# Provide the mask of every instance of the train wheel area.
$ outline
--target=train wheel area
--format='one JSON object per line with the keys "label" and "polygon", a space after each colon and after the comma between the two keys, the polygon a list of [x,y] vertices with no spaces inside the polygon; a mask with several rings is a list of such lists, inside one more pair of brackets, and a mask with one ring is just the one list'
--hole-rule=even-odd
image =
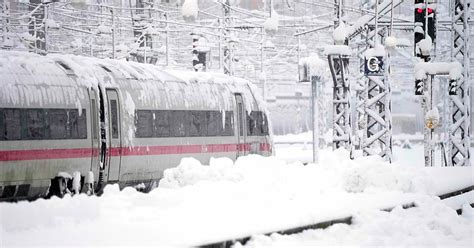
{"label": "train wheel area", "polygon": [[[2,243],[7,246],[46,245],[58,242],[66,246],[95,245],[174,246],[196,246],[217,243],[228,240],[252,236],[247,245],[277,242],[281,244],[303,237],[312,244],[332,240],[341,245],[369,245],[363,237],[367,235],[382,245],[385,239],[398,239],[402,246],[412,244],[428,246],[434,244],[470,245],[472,241],[472,218],[467,216],[473,212],[471,206],[461,203],[471,201],[472,196],[466,196],[457,203],[463,205],[463,215],[457,215],[454,207],[446,204],[438,197],[454,190],[472,186],[471,168],[416,167],[405,164],[387,164],[381,158],[369,157],[352,160],[344,150],[331,151],[325,150],[321,154],[320,163],[304,165],[299,162],[286,162],[276,157],[244,156],[235,161],[224,158],[212,159],[209,165],[203,165],[194,158],[184,158],[177,167],[167,169],[157,188],[144,195],[132,186],[121,189],[117,184],[105,186],[101,197],[90,197],[85,194],[71,195],[66,193],[62,199],[55,197],[45,201],[10,203],[0,203]],[[301,233],[294,236],[254,236],[343,218],[353,216],[351,225],[342,223],[324,229]],[[58,185],[61,190],[71,181],[65,182],[63,176]],[[112,239],[102,238],[108,233],[121,233]],[[407,203],[414,203],[416,207],[407,209],[401,207]],[[382,211],[392,207],[390,212]]]}
{"label": "train wheel area", "polygon": [[46,194],[46,198],[48,199],[54,196],[61,198],[67,194],[74,195],[83,193],[90,196],[95,194],[94,185],[94,177],[93,172],[89,172],[86,176],[81,175],[81,172],[75,171],[72,175],[66,172],[59,172],[55,177],[50,180],[50,185]]}

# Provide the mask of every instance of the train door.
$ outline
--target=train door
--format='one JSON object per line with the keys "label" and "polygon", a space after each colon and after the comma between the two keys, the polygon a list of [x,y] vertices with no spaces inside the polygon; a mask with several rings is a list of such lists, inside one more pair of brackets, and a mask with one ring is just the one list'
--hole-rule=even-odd
{"label": "train door", "polygon": [[121,121],[120,105],[118,95],[116,90],[110,89],[106,90],[108,105],[108,127],[109,131],[108,150],[108,163],[109,167],[108,180],[109,182],[118,181],[119,179],[120,168],[121,160],[121,126],[120,119]]}
{"label": "train door", "polygon": [[246,146],[246,124],[245,126],[246,120],[246,113],[245,106],[243,100],[243,98],[241,94],[235,94],[236,101],[237,115],[237,130],[238,128],[237,134],[238,138],[237,153],[237,157],[241,156],[246,155],[247,151]]}
{"label": "train door", "polygon": [[90,89],[89,93],[90,99],[90,116],[91,136],[90,134],[91,140],[92,153],[91,166],[91,171],[96,171],[100,168],[98,167],[99,163],[99,128],[98,107],[97,94],[95,90],[94,89]]}

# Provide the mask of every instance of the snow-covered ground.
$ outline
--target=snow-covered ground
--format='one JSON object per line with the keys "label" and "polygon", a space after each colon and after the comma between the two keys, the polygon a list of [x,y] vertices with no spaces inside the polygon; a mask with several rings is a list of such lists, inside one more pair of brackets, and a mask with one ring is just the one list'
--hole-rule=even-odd
{"label": "snow-covered ground", "polygon": [[[322,151],[318,165],[290,161],[311,159],[311,147],[302,145],[276,146],[276,156],[267,158],[254,155],[240,158],[234,163],[227,159],[213,159],[209,165],[203,165],[191,158],[185,159],[175,168],[167,170],[158,188],[147,194],[141,193],[130,187],[119,192],[117,185],[108,186],[102,197],[68,196],[63,199],[39,200],[32,202],[0,203],[0,247],[25,246],[101,246],[105,245],[138,246],[192,246],[260,233],[264,233],[353,215],[353,225],[338,224],[323,230],[310,230],[291,235],[254,236],[245,246],[273,246],[290,247],[308,245],[392,246],[473,246],[473,210],[467,203],[474,203],[474,194],[465,195],[456,200],[442,202],[436,195],[473,185],[473,170],[467,167],[445,168],[425,168],[417,157],[422,156],[423,148],[415,146],[411,149],[395,149],[398,159],[392,166],[377,157],[361,158],[350,160],[346,151]],[[417,207],[409,209],[397,207],[390,213],[378,210],[415,202]],[[458,216],[454,210],[464,204],[463,216]]]}

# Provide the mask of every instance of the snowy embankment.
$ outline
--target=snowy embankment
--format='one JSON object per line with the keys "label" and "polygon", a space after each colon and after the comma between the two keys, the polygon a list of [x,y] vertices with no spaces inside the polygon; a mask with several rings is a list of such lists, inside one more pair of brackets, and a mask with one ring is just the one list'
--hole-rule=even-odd
{"label": "snowy embankment", "polygon": [[[0,203],[0,247],[33,245],[38,246],[59,245],[63,246],[102,245],[165,246],[187,246],[203,244],[295,227],[353,215],[354,226],[338,225],[325,230],[303,232],[301,242],[305,241],[326,244],[381,244],[396,245],[407,236],[415,235],[410,244],[423,245],[442,244],[465,245],[472,244],[472,217],[457,216],[455,211],[444,205],[435,195],[446,187],[461,188],[472,183],[472,168],[424,168],[400,165],[389,165],[378,157],[372,157],[350,160],[346,151],[322,151],[319,164],[288,163],[275,157],[248,156],[239,158],[235,163],[227,159],[214,159],[206,166],[191,158],[185,159],[175,168],[167,170],[158,188],[147,194],[140,193],[131,188],[119,191],[117,186],[108,186],[102,197],[88,197],[84,195],[62,199],[38,200],[34,202]],[[274,235],[270,238],[258,236],[250,242],[257,242],[287,242],[289,237]],[[389,214],[377,210],[413,202],[421,207],[405,210],[397,208]],[[376,238],[378,232],[382,235],[394,234],[393,244]],[[372,240],[367,240],[365,234],[374,235]],[[473,211],[466,206],[466,215]],[[446,182],[440,185],[440,175]],[[429,235],[421,235],[424,229]]]}

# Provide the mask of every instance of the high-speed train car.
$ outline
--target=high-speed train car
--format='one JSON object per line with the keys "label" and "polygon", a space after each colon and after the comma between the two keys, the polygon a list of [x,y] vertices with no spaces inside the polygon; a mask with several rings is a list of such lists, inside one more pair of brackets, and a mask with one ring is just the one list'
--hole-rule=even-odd
{"label": "high-speed train car", "polygon": [[144,191],[153,188],[161,178],[165,169],[177,166],[183,157],[193,157],[208,165],[210,157],[227,157],[234,160],[240,156],[250,154],[270,155],[272,150],[267,114],[252,84],[245,80],[220,74],[165,70],[156,66],[122,61],[81,57],[69,55],[52,55],[42,56],[28,53],[0,51],[0,201],[30,199],[55,195],[61,196],[69,192],[100,192],[105,184],[118,183],[120,187],[140,185],[145,187]]}

